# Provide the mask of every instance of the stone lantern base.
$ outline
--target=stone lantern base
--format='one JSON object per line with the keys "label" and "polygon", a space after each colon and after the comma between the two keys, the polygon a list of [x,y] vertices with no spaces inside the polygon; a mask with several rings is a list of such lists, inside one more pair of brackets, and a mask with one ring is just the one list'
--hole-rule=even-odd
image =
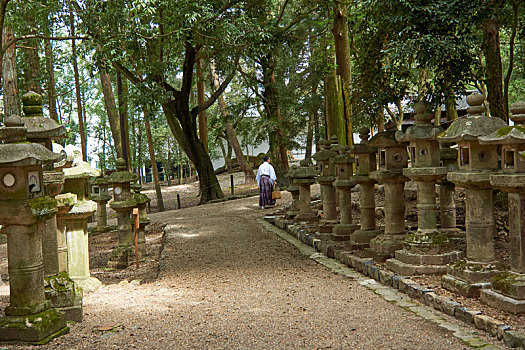
{"label": "stone lantern base", "polygon": [[367,230],[357,229],[350,236],[350,240],[346,243],[352,250],[362,250],[370,247],[370,241],[379,235],[383,234],[383,230]]}
{"label": "stone lantern base", "polygon": [[97,236],[101,234],[110,232],[111,231],[116,230],[116,226],[106,225],[108,226],[98,226],[97,224],[97,226],[89,228],[88,230],[89,234],[89,236]]}
{"label": "stone lantern base", "polygon": [[402,248],[403,242],[406,238],[406,234],[385,234],[383,233],[370,240],[369,248],[365,249],[365,256],[373,258],[376,262],[383,262],[393,257],[396,251]]}
{"label": "stone lantern base", "polygon": [[46,301],[47,300],[51,301],[51,307],[63,312],[66,316],[66,320],[69,321],[81,322],[83,314],[82,301],[82,291],[75,282],[70,279],[66,272],[62,272],[55,276],[45,277],[44,281]]}
{"label": "stone lantern base", "polygon": [[331,236],[331,240],[336,241],[348,241],[351,239],[351,235],[355,230],[359,229],[359,225],[353,224],[338,224],[333,227],[333,228]]}
{"label": "stone lantern base", "polygon": [[491,285],[491,279],[505,269],[503,265],[499,263],[482,263],[470,262],[467,260],[460,260],[447,266],[446,274],[442,278],[442,286],[446,289],[466,297],[480,297],[480,289],[488,289]]}
{"label": "stone lantern base", "polygon": [[68,333],[69,329],[66,324],[66,317],[63,313],[55,309],[50,309],[33,315],[15,316],[6,316],[0,318],[0,341],[5,342],[43,344],[47,343],[57,337]]}
{"label": "stone lantern base", "polygon": [[317,226],[317,230],[316,234],[317,238],[321,239],[322,240],[330,240],[332,235],[332,232],[334,228],[337,224],[337,220],[327,220],[321,219],[323,220],[320,220]]}
{"label": "stone lantern base", "polygon": [[130,246],[119,246],[113,250],[106,266],[111,269],[124,269],[126,268],[135,262],[135,254],[134,247]]}
{"label": "stone lantern base", "polygon": [[301,213],[297,215],[293,218],[294,223],[303,223],[314,224],[318,222],[318,219],[316,215],[312,213],[310,214],[305,214]]}
{"label": "stone lantern base", "polygon": [[490,289],[484,289],[480,291],[481,300],[485,303],[493,307],[515,314],[525,314],[525,274],[521,274],[513,272],[505,272],[497,275],[492,279],[492,284]]}
{"label": "stone lantern base", "polygon": [[432,233],[427,233],[423,234],[419,231],[408,236],[404,243],[404,248],[395,252],[395,258],[386,260],[386,264],[388,268],[395,272],[406,276],[424,274],[445,274],[447,270],[447,265],[463,258],[463,252],[454,250],[454,243],[447,238],[446,234],[437,231]]}

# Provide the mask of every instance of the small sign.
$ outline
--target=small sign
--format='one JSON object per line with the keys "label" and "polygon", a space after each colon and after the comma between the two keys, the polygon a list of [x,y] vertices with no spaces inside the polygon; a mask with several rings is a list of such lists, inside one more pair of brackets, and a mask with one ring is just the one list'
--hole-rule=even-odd
{"label": "small sign", "polygon": [[36,172],[28,172],[28,183],[29,193],[39,193],[41,190],[40,176],[39,172],[34,171]]}

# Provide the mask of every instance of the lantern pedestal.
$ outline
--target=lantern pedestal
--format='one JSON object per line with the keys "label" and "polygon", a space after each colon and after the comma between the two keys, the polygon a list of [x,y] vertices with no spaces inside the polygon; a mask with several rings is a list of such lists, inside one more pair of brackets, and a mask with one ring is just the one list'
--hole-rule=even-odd
{"label": "lantern pedestal", "polygon": [[385,231],[370,241],[370,248],[365,249],[371,257],[378,261],[384,261],[394,256],[395,251],[401,249],[406,236],[405,229],[405,208],[404,185],[408,178],[398,173],[382,170],[377,170],[370,173],[370,178],[384,184],[385,196],[384,204],[385,220]]}
{"label": "lantern pedestal", "polygon": [[463,254],[459,251],[455,251],[453,242],[448,239],[447,234],[437,229],[437,208],[435,196],[435,183],[448,173],[446,167],[421,167],[419,168],[407,168],[403,170],[403,174],[417,183],[417,197],[418,227],[417,231],[408,235],[403,244],[403,249],[395,252],[395,258],[386,261],[387,267],[398,274],[406,275],[431,274],[445,274],[447,270],[446,265],[462,258]]}
{"label": "lantern pedestal", "polygon": [[369,248],[371,240],[384,232],[376,228],[375,213],[375,194],[374,189],[375,181],[369,178],[368,175],[354,175],[353,178],[355,183],[360,185],[360,198],[361,222],[360,227],[350,235],[350,241],[348,242],[352,249],[363,250],[361,249]]}

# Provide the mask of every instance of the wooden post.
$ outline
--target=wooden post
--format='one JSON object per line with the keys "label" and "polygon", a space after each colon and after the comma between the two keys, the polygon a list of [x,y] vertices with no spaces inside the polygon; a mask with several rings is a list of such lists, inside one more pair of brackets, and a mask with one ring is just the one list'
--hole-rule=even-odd
{"label": "wooden post", "polygon": [[181,203],[180,194],[177,194],[177,199],[178,209],[181,209]]}
{"label": "wooden post", "polygon": [[231,187],[231,194],[233,197],[234,193],[234,178],[233,174],[230,175]]}
{"label": "wooden post", "polygon": [[133,208],[134,227],[135,241],[135,248],[136,264],[136,268],[140,267],[139,266],[139,260],[138,241],[138,229],[140,224],[139,217],[139,209],[137,208]]}

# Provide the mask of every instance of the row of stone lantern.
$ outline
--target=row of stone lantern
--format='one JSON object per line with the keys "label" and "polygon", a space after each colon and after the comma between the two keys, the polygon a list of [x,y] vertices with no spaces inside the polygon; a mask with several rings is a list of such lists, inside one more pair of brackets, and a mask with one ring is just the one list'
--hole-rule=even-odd
{"label": "row of stone lantern", "polygon": [[[512,119],[516,126],[508,127],[501,119],[482,116],[484,96],[476,94],[467,97],[469,117],[455,121],[446,131],[429,123],[433,117],[425,103],[415,104],[415,124],[403,132],[390,130],[377,134],[368,141],[369,130],[360,130],[361,142],[349,150],[336,144],[333,140],[323,141],[319,152],[314,156],[321,168],[319,179],[324,216],[316,227],[318,238],[343,241],[347,248],[364,249],[363,254],[386,262],[388,267],[401,274],[443,274],[443,287],[466,296],[480,296],[485,302],[515,313],[525,313],[525,240],[523,218],[525,210],[525,128],[521,126],[525,119],[525,103],[511,105]],[[290,171],[292,202],[288,216],[298,223],[308,221],[310,225],[316,222],[316,217],[310,206],[310,186],[315,180],[315,172],[305,161]],[[509,192],[509,221],[511,241],[511,271],[506,270],[504,265],[495,261],[493,239],[494,232],[493,189]],[[417,184],[418,226],[416,232],[407,232],[405,226],[404,183],[410,179]],[[456,228],[455,199],[455,185],[466,190],[466,231],[464,235]],[[374,187],[376,183],[383,184],[385,192],[385,230],[378,230],[375,221]],[[352,223],[350,189],[356,184],[360,184],[361,229]],[[466,236],[466,260],[456,243]],[[337,221],[335,194],[337,189],[339,193],[340,220]],[[502,145],[502,170],[500,170],[496,145]],[[440,185],[440,210],[436,204],[436,184]],[[356,174],[351,174],[354,161]],[[449,146],[457,143],[457,150]],[[440,216],[440,228],[436,223]]]}
{"label": "row of stone lantern", "polygon": [[[100,175],[100,171],[91,168],[89,164],[63,151],[54,151],[52,141],[65,137],[65,128],[49,118],[44,118],[42,114],[42,96],[31,92],[22,97],[24,117],[10,116],[4,118],[4,127],[0,128],[0,179],[0,227],[8,242],[8,265],[10,292],[10,304],[5,310],[5,316],[0,318],[0,341],[31,342],[41,342],[67,332],[66,320],[82,321],[82,293],[96,289],[102,283],[89,275],[89,259],[87,221],[95,212],[96,204],[90,198],[89,180]],[[122,173],[122,160],[118,160],[119,172],[114,175],[115,189],[115,206],[117,210],[126,210],[130,216],[131,204],[139,209],[139,229],[138,234],[139,252],[145,255],[145,226],[149,221],[146,215],[147,196],[141,194],[138,187],[132,196],[129,187],[137,176]],[[125,242],[127,257],[131,239],[131,221],[121,216],[119,240]],[[97,219],[103,226],[107,226],[107,213],[100,207]],[[108,201],[107,195],[100,198],[104,205]],[[128,267],[122,264],[123,259],[118,257],[119,267]]]}

